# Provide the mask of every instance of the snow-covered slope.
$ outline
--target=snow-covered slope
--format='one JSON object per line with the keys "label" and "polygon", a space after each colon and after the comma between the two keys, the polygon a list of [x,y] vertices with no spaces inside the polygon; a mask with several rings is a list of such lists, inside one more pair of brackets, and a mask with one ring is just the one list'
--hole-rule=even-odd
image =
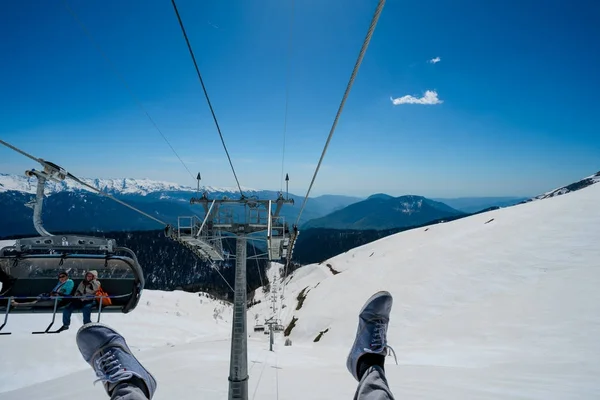
{"label": "snow-covered slope", "polygon": [[[401,399],[410,394],[423,398],[594,398],[600,396],[600,360],[592,354],[600,354],[600,244],[600,185],[594,185],[567,195],[489,212],[453,222],[400,233],[352,250],[318,265],[304,267],[294,273],[287,288],[287,306],[281,314],[287,322],[293,316],[298,319],[290,337],[294,343],[310,343],[323,331],[328,330],[314,346],[325,349],[340,348],[340,354],[351,345],[356,324],[356,312],[370,295],[379,290],[388,290],[396,297],[388,339],[399,355],[400,367],[390,366],[389,371],[395,377],[392,384]],[[300,310],[296,310],[301,290],[306,297]]]}
{"label": "snow-covered slope", "polygon": [[[200,342],[227,341],[230,336],[232,308],[228,303],[212,299],[204,293],[166,292],[145,290],[137,308],[131,314],[110,314],[102,316],[102,321],[116,328],[125,335],[132,349],[137,352],[151,353],[154,349],[178,351],[180,346],[193,341]],[[53,380],[83,369],[82,360],[75,344],[75,337],[77,330],[81,325],[81,314],[74,314],[72,329],[57,335],[31,335],[31,332],[45,329],[51,319],[51,315],[12,315],[6,327],[13,335],[1,337],[0,348],[0,369],[4,371],[0,376],[0,398],[5,399],[3,392],[45,381]],[[52,397],[24,396],[22,398],[43,399]],[[59,398],[68,398],[59,393],[53,393]],[[56,327],[60,325],[60,315]]]}
{"label": "snow-covered slope", "polygon": [[[174,183],[144,179],[121,178],[109,179],[99,179],[81,178],[82,181],[96,188],[111,194],[132,194],[145,195],[156,192],[170,192],[174,191],[195,192],[196,188]],[[36,189],[36,179],[29,178],[24,175],[0,174],[0,192],[11,190],[28,193],[35,193]],[[60,182],[48,181],[46,185],[46,193],[49,194],[64,191],[75,191],[80,190],[91,191],[90,189],[74,181],[68,179]],[[237,188],[223,187],[201,186],[201,192],[206,191],[210,193],[217,192],[237,192]],[[247,192],[253,192],[257,190],[248,188],[241,188]]]}
{"label": "snow-covered slope", "polygon": [[[291,338],[308,339],[315,337],[313,325],[322,330],[336,324],[327,322],[333,314],[336,320],[349,321],[355,310],[370,293],[386,288],[396,294],[400,305],[395,310],[396,323],[405,333],[407,329],[419,328],[450,312],[464,311],[464,307],[482,307],[482,299],[506,300],[534,289],[539,296],[545,285],[564,284],[564,278],[588,278],[570,282],[563,293],[556,293],[557,307],[573,285],[580,291],[579,299],[595,275],[600,280],[600,254],[600,185],[595,185],[569,195],[492,211],[449,223],[403,232],[363,246],[333,258],[314,268],[328,273],[326,279],[322,280],[311,274],[312,283],[305,281],[309,289],[319,282],[319,287],[309,292],[301,310],[293,313],[299,320]],[[344,341],[346,329],[331,329],[322,340],[326,343]],[[352,288],[353,296],[347,296],[341,288]],[[305,279],[305,271],[299,270],[299,280]],[[333,276],[327,264],[340,273]],[[558,306],[555,311],[561,314],[564,310]],[[296,287],[302,289],[305,284],[296,283]],[[527,307],[519,312],[532,311]]]}
{"label": "snow-covered slope", "polygon": [[582,189],[589,186],[600,182],[600,171],[595,174],[585,178],[579,181],[566,186],[555,189],[537,196],[527,201],[532,201],[546,199],[552,197],[558,196],[575,191]]}
{"label": "snow-covered slope", "polygon": [[[345,359],[356,330],[357,311],[373,292],[384,289],[393,293],[395,300],[388,337],[397,354],[399,366],[389,357],[385,370],[396,398],[446,399],[584,399],[600,397],[600,341],[600,229],[600,185],[595,185],[561,196],[502,209],[451,222],[400,233],[349,251],[318,265],[310,265],[297,270],[276,293],[285,294],[279,314],[287,325],[292,316],[298,319],[291,333],[292,346],[283,346],[283,336],[277,336],[275,352],[268,352],[268,335],[249,334],[249,397],[259,399],[313,399],[352,398],[356,384],[345,369]],[[155,399],[223,399],[227,395],[230,326],[213,318],[213,305],[200,305],[197,295],[146,291],[140,307],[130,315],[107,316],[104,320],[124,332],[139,359],[157,376],[159,386]],[[0,396],[3,400],[22,399],[107,398],[100,387],[91,385],[95,375],[78,355],[73,337],[78,325],[62,335],[32,336],[27,332],[44,326],[46,316],[35,315],[8,321],[14,335],[0,338],[0,367],[4,371],[0,383]],[[248,311],[248,328],[273,313],[264,293],[258,289],[256,299],[264,299]],[[188,314],[173,314],[177,300],[189,299]],[[297,299],[302,291],[305,298],[300,308]],[[327,330],[317,343],[313,342],[319,332]]]}

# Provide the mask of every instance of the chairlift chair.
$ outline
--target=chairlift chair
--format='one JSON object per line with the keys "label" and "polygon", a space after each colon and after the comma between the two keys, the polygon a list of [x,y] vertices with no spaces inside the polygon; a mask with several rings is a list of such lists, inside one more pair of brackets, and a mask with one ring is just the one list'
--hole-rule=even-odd
{"label": "chairlift chair", "polygon": [[[96,270],[102,288],[111,300],[112,304],[104,307],[101,301],[97,301],[98,322],[102,313],[128,313],[137,307],[145,283],[142,270],[133,251],[127,248],[116,246],[115,240],[84,236],[53,235],[32,238],[18,239],[14,245],[0,249],[0,273],[4,277],[0,291],[0,312],[4,312],[4,322],[0,328],[0,332],[6,324],[9,313],[16,314],[53,313],[52,322],[45,331],[36,333],[49,333],[58,311],[62,310],[75,296],[50,297],[39,301],[35,301],[40,294],[49,292],[56,285],[59,271],[65,271],[74,282],[76,288],[89,270]],[[28,304],[11,306],[11,300],[28,302]]]}
{"label": "chairlift chair", "polygon": [[[89,270],[96,270],[103,290],[111,300],[111,306],[102,306],[102,296],[97,304],[99,322],[102,313],[128,313],[137,306],[145,283],[142,270],[134,252],[127,248],[117,246],[114,240],[88,236],[66,235],[53,235],[43,227],[42,216],[45,184],[47,180],[62,181],[69,175],[65,170],[54,164],[42,160],[43,171],[31,170],[25,171],[26,175],[37,179],[36,198],[27,204],[33,208],[33,220],[34,226],[40,237],[18,239],[13,246],[6,246],[0,250],[0,313],[4,311],[4,319],[0,329],[0,335],[11,334],[2,330],[6,324],[10,313],[18,314],[52,313],[52,320],[46,330],[32,333],[57,333],[50,330],[55,321],[57,311],[65,307],[75,296],[65,296],[45,297],[39,301],[40,294],[49,292],[56,285],[59,271],[66,271],[77,286]],[[13,300],[18,303],[23,300],[31,304],[11,305]]]}

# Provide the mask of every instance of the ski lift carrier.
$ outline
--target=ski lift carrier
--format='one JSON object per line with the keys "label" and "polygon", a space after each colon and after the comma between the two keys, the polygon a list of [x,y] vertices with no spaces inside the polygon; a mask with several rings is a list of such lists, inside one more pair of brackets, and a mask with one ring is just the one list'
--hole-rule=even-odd
{"label": "ski lift carrier", "polygon": [[[3,322],[0,326],[0,335],[7,335],[11,332],[1,332],[7,323],[9,314],[26,314],[43,313],[52,314],[51,324],[43,331],[31,332],[35,334],[58,333],[50,330],[55,322],[56,314],[78,296],[58,296],[38,297],[43,293],[47,293],[56,285],[59,271],[65,271],[75,283],[74,291],[89,270],[96,270],[102,288],[109,296],[98,296],[96,305],[99,322],[102,313],[127,313],[135,309],[139,301],[145,282],[142,269],[134,252],[126,247],[118,247],[115,240],[89,236],[67,235],[51,235],[42,225],[41,215],[44,196],[44,188],[47,178],[58,181],[66,178],[67,173],[55,164],[44,162],[44,171],[25,171],[28,176],[37,178],[37,191],[35,200],[30,204],[34,210],[33,214],[34,226],[42,236],[30,238],[17,239],[14,245],[6,246],[0,249],[0,313],[4,314]],[[110,297],[111,305],[102,305],[102,297]]]}

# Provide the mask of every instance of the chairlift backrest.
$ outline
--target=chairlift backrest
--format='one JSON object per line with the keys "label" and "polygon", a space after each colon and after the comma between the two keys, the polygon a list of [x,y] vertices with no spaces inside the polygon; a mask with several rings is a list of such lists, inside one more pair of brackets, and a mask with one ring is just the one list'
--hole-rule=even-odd
{"label": "chairlift backrest", "polygon": [[[6,247],[0,250],[0,269],[4,277],[8,276],[8,282],[4,282],[0,294],[0,299],[11,297],[33,300],[40,294],[49,292],[58,283],[58,275],[59,271],[65,271],[74,282],[76,288],[84,278],[87,271],[96,270],[102,289],[112,298],[112,306],[107,307],[103,312],[121,312],[126,313],[134,309],[139,301],[144,285],[143,273],[135,255],[131,250],[124,248],[114,248],[114,251],[124,253],[129,256],[114,255],[115,253],[97,251],[93,254],[69,253],[60,253],[62,249],[34,248],[38,245],[33,240],[48,238],[41,238],[23,239],[24,244]],[[84,240],[91,239],[97,239],[94,245],[99,246],[105,246],[107,242],[115,243],[111,240],[84,237]],[[52,308],[46,309],[40,306],[30,312],[52,312]],[[15,308],[13,312],[28,312],[28,310]],[[62,237],[69,243],[73,243],[73,238]],[[90,241],[88,240],[85,245],[87,248]],[[73,247],[69,245],[64,247]]]}

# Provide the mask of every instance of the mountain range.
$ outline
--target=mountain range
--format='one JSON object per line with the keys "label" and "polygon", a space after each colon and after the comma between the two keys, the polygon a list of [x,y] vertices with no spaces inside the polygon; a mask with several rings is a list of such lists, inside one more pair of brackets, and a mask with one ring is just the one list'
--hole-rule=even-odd
{"label": "mountain range", "polygon": [[[59,182],[49,181],[46,184],[43,218],[45,226],[50,232],[81,231],[118,231],[160,229],[160,224],[136,212],[71,180]],[[190,197],[196,197],[207,191],[210,198],[240,198],[238,189],[223,187],[201,186],[199,191],[195,188],[168,182],[155,181],[146,179],[83,179],[81,180],[161,220],[177,226],[178,216],[203,216],[203,209],[198,205],[190,205]],[[0,236],[35,233],[32,222],[32,210],[24,205],[35,198],[36,179],[18,175],[0,174]],[[326,195],[312,198],[308,201],[299,224],[320,217],[360,199],[348,196]],[[304,196],[289,194],[289,198],[294,200],[294,204],[284,205],[281,214],[288,222],[295,223]],[[262,199],[276,199],[280,193],[276,191],[242,188],[246,196]]]}
{"label": "mountain range", "polygon": [[333,212],[323,217],[310,220],[302,226],[303,229],[314,228],[347,229],[388,229],[422,224],[437,219],[457,216],[465,214],[443,203],[428,199],[424,197],[411,195],[406,196],[394,197],[384,194],[375,194],[365,200],[349,205],[342,209]]}
{"label": "mountain range", "polygon": [[[326,195],[310,198],[299,222],[302,229],[316,228],[361,230],[368,229],[382,230],[402,228],[424,224],[430,221],[470,214],[495,207],[504,207],[563,194],[600,181],[600,172],[582,180],[532,198],[502,197],[486,197],[443,199],[430,199],[420,196],[405,196],[395,197],[385,194],[375,194],[366,199],[358,197],[335,195]],[[95,231],[100,232],[161,229],[160,224],[103,196],[71,180],[58,182],[48,181],[46,185],[43,218],[46,228],[51,232]],[[236,188],[203,186],[199,189],[174,183],[144,179],[88,179],[82,181],[166,222],[176,225],[179,216],[203,215],[202,207],[189,203],[190,198],[207,192],[211,198],[240,198]],[[32,222],[32,210],[24,205],[35,198],[36,180],[22,175],[0,174],[0,236],[36,234]],[[290,224],[295,222],[304,197],[293,194],[288,195],[296,203],[282,207],[282,215]],[[262,199],[275,199],[280,195],[277,191],[242,188],[246,196]]]}
{"label": "mountain range", "polygon": [[[407,196],[396,198],[383,194],[377,194],[364,201],[350,205],[344,209],[336,211],[329,215],[306,223],[296,243],[294,250],[294,261],[301,264],[320,262],[360,246],[399,232],[424,227],[427,231],[431,225],[447,222],[498,209],[504,204],[508,207],[548,198],[559,196],[582,189],[600,181],[600,171],[594,175],[523,201],[518,202],[518,198],[487,198],[483,201],[477,198],[448,199],[454,200],[453,204],[457,204],[463,207],[478,206],[471,208],[479,211],[473,212],[455,212],[455,215],[436,218],[434,216],[452,212],[450,207],[436,208],[440,205],[432,200],[424,199],[420,204],[426,204],[424,208],[418,209],[419,201],[414,201],[417,196]],[[397,217],[398,212],[392,209],[397,202],[405,205],[409,210],[415,208],[419,211],[413,213],[414,219]],[[386,213],[391,216],[389,221],[384,221],[389,228],[378,228],[380,219]],[[360,208],[362,217],[358,218],[350,211],[356,207]],[[351,226],[345,229],[333,229],[335,224]],[[425,216],[431,219],[423,223],[416,222]],[[481,205],[497,204],[486,208],[480,209]],[[369,229],[359,228],[372,224],[373,228]],[[349,223],[345,218],[356,223]]]}

